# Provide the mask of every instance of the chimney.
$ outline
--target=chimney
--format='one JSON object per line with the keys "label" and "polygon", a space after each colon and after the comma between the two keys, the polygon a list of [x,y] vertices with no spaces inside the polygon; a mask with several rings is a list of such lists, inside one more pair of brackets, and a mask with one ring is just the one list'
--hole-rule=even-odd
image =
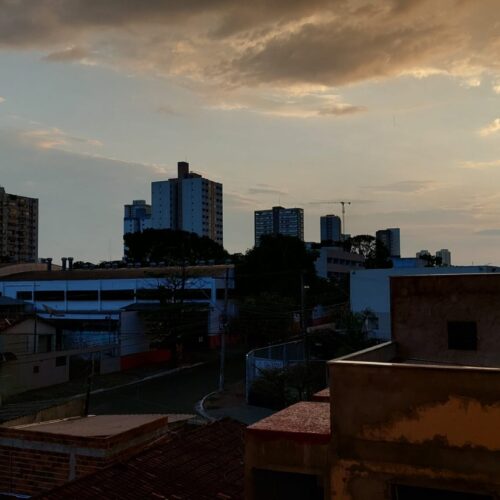
{"label": "chimney", "polygon": [[47,267],[47,271],[52,271],[52,258],[47,258],[45,259]]}
{"label": "chimney", "polygon": [[62,257],[62,271],[66,271],[67,269],[67,259],[66,257]]}
{"label": "chimney", "polygon": [[68,257],[68,263],[70,272],[71,271],[73,270],[73,264],[74,258],[72,257]]}
{"label": "chimney", "polygon": [[189,173],[189,163],[184,161],[180,161],[182,162],[178,162],[178,178],[181,179],[188,177]]}

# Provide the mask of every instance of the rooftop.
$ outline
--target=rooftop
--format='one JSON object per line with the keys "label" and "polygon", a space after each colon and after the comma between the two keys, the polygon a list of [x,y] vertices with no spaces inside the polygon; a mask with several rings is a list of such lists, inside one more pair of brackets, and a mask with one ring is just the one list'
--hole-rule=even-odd
{"label": "rooftop", "polygon": [[329,442],[331,433],[330,428],[330,404],[326,402],[299,402],[256,423],[248,427],[248,432],[270,438],[278,438],[282,437],[291,440],[310,443],[325,444]]}
{"label": "rooftop", "polygon": [[74,417],[65,419],[15,426],[10,428],[21,430],[34,431],[41,433],[55,434],[67,436],[90,437],[108,437],[117,435],[147,424],[154,422],[165,417],[157,414],[151,415],[145,414],[143,415],[103,415],[84,417]]}
{"label": "rooftop", "polygon": [[100,498],[138,499],[207,500],[238,500],[244,498],[243,489],[244,470],[243,461],[244,439],[244,425],[230,420],[222,420],[217,422],[177,434],[172,439],[158,443],[132,458],[76,480],[37,497],[41,499],[52,500],[75,498],[82,500]]}
{"label": "rooftop", "polygon": [[11,274],[0,277],[0,281],[34,281],[78,280],[119,279],[136,279],[159,278],[174,275],[185,272],[187,277],[196,276],[224,276],[227,269],[234,269],[233,265],[224,265],[198,266],[188,266],[184,270],[180,267],[152,267],[130,268],[106,269],[84,269],[41,271],[32,271],[16,273]]}

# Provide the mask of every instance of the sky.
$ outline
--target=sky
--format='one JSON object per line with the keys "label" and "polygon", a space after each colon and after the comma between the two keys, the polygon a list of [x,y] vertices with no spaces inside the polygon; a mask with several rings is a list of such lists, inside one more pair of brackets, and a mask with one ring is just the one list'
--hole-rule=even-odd
{"label": "sky", "polygon": [[224,185],[224,246],[231,252],[244,251],[253,245],[253,211],[279,205],[305,208],[305,240],[318,241],[321,215],[340,212],[339,200],[352,201],[346,208],[346,233],[374,234],[377,229],[400,226],[402,256],[414,256],[417,250],[450,248],[453,264],[500,264],[500,11],[497,0],[255,0],[251,2],[230,0],[0,0],[0,183],[8,192],[39,198],[40,211],[39,257],[74,256],[76,260],[98,261],[121,258],[123,205],[135,199],[150,199],[150,182],[176,176],[176,161],[189,160],[192,170]]}

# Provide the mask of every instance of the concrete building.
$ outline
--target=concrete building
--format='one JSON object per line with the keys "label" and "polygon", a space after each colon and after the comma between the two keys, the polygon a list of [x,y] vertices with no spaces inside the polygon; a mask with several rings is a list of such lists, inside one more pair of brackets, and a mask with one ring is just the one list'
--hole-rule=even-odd
{"label": "concrete building", "polygon": [[342,240],[342,233],[341,220],[339,216],[333,215],[326,215],[320,217],[321,243],[325,243],[331,245],[338,242]]}
{"label": "concrete building", "polygon": [[384,230],[378,230],[376,233],[376,239],[383,243],[388,250],[391,257],[401,257],[400,242],[400,228],[389,228]]}
{"label": "concrete building", "polygon": [[255,246],[259,246],[261,237],[268,234],[277,235],[282,235],[296,237],[303,241],[304,237],[304,211],[300,208],[285,208],[280,206],[276,206],[268,210],[259,210],[254,212],[254,224]]}
{"label": "concrete building", "polygon": [[132,204],[124,205],[124,234],[131,233],[141,232],[152,227],[151,214],[151,205],[146,204],[145,200],[133,200]]}
{"label": "concrete building", "polygon": [[419,250],[421,251],[416,252],[416,258],[420,259],[421,258],[426,258],[431,257],[431,255],[430,251],[426,249]]}
{"label": "concrete building", "polygon": [[498,431],[500,380],[500,316],[497,305],[500,298],[500,274],[395,277],[391,279],[393,323],[393,340],[329,362],[329,390],[320,392],[313,402],[299,403],[247,428],[245,465],[247,500],[339,499],[354,500],[495,500],[500,496],[500,467],[498,459],[500,436]]}
{"label": "concrete building", "polygon": [[315,262],[315,265],[318,276],[327,279],[340,279],[349,277],[350,272],[364,267],[364,257],[356,253],[349,252],[340,247],[321,247],[319,255]]}
{"label": "concrete building", "polygon": [[[149,351],[149,341],[138,317],[143,309],[150,307],[158,308],[162,300],[175,300],[174,293],[179,298],[181,293],[184,303],[203,306],[206,311],[204,338],[210,345],[212,336],[218,338],[223,328],[220,318],[224,308],[224,293],[226,282],[230,293],[234,288],[234,267],[230,265],[196,266],[183,268],[165,267],[77,270],[64,270],[18,272],[0,277],[0,292],[2,296],[26,301],[32,304],[40,317],[49,320],[54,324],[73,334],[66,337],[67,349],[104,346],[119,340],[120,358]],[[230,299],[228,312],[230,316],[235,314],[235,305]]]}
{"label": "concrete building", "polygon": [[447,249],[442,249],[436,252],[436,257],[441,259],[441,265],[444,266],[451,266],[451,252]]}
{"label": "concrete building", "polygon": [[0,186],[0,262],[36,262],[38,255],[38,201],[37,199],[6,193],[4,188]]}
{"label": "concrete building", "polygon": [[178,176],[169,180],[153,182],[151,186],[152,192],[152,204],[151,227],[155,229],[165,229],[182,230],[195,233],[199,235],[208,237],[222,245],[223,241],[223,191],[222,184],[204,178],[200,175],[189,171],[189,164],[185,162],[178,162]]}
{"label": "concrete building", "polygon": [[352,312],[362,312],[368,309],[375,314],[376,318],[373,335],[381,339],[391,339],[391,333],[390,278],[394,276],[412,276],[425,275],[448,274],[497,273],[500,269],[494,266],[456,266],[454,267],[401,267],[385,269],[367,269],[352,271],[350,277],[350,304]]}

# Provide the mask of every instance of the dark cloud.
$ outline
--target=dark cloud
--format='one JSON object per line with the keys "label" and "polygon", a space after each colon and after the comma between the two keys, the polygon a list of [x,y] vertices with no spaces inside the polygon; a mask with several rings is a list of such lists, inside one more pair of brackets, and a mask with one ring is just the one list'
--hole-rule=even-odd
{"label": "dark cloud", "polygon": [[367,111],[367,109],[365,106],[351,105],[335,105],[330,107],[322,109],[318,111],[318,115],[323,116],[342,116],[356,114]]}
{"label": "dark cloud", "polygon": [[265,184],[259,184],[255,187],[253,187],[248,189],[248,193],[253,195],[258,194],[284,195],[286,195],[287,191],[283,189],[278,188]]}
{"label": "dark cloud", "polygon": [[481,236],[500,236],[500,229],[497,229],[493,228],[491,229],[487,229],[475,231],[474,234]]}
{"label": "dark cloud", "polygon": [[[75,47],[87,46],[93,55],[104,64],[137,68],[154,73],[180,75],[227,86],[292,85],[308,83],[330,86],[338,86],[375,78],[395,77],[403,74],[445,72],[468,78],[487,71],[500,72],[497,27],[500,23],[500,10],[495,0],[477,2],[458,0],[382,0],[375,2],[364,0],[257,0],[250,2],[227,0],[136,0],[0,0],[0,48],[44,48],[51,51],[46,59],[50,61],[80,60],[85,54]],[[360,110],[334,109],[319,113],[338,115]]]}
{"label": "dark cloud", "polygon": [[409,180],[405,181],[402,181],[375,186],[366,186],[366,189],[369,189],[373,191],[386,192],[413,193],[424,191],[432,188],[436,184],[432,181],[428,181]]}
{"label": "dark cloud", "polygon": [[53,52],[45,56],[43,59],[49,62],[64,62],[79,61],[86,58],[90,56],[90,53],[85,48],[79,47],[72,47],[59,51]]}

